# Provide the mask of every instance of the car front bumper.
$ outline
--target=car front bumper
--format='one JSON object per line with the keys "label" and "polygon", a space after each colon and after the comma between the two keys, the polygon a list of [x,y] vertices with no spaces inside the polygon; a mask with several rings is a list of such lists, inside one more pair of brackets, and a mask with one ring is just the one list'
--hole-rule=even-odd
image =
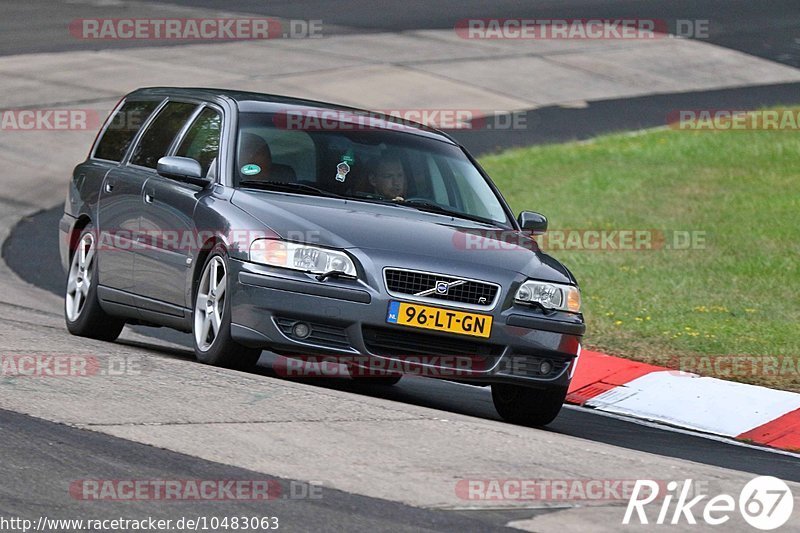
{"label": "car front bumper", "polygon": [[[332,279],[320,283],[310,274],[277,269],[231,259],[232,337],[245,346],[264,348],[294,358],[324,357],[356,366],[485,384],[500,382],[516,383],[539,388],[567,388],[576,367],[585,327],[582,316],[558,312],[547,315],[541,311],[500,301],[490,313],[493,317],[490,338],[482,339],[456,334],[436,332],[386,323],[389,302],[405,300],[388,295],[383,287],[377,288],[361,281]],[[302,339],[293,334],[293,328],[299,321],[309,325],[311,333]],[[446,301],[437,306],[448,310]]]}

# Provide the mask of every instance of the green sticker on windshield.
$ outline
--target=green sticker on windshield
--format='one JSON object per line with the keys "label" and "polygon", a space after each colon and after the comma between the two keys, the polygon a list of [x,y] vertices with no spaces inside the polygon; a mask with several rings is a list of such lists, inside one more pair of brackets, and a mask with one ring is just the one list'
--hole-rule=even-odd
{"label": "green sticker on windshield", "polygon": [[241,169],[241,173],[248,176],[257,174],[261,172],[261,166],[254,164],[246,164]]}

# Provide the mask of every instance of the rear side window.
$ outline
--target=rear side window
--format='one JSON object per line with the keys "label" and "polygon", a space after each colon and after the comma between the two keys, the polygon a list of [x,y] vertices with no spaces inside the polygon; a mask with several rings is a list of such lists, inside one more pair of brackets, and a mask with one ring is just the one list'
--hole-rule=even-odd
{"label": "rear side window", "polygon": [[95,158],[119,162],[123,159],[131,143],[142,125],[160,102],[156,101],[127,101],[115,114],[98,143],[94,154]]}
{"label": "rear side window", "polygon": [[188,131],[181,145],[175,155],[195,159],[201,164],[203,175],[207,175],[210,166],[218,154],[219,150],[221,119],[219,113],[207,107],[201,112]]}
{"label": "rear side window", "polygon": [[158,160],[166,154],[176,136],[196,108],[196,104],[177,102],[169,102],[161,111],[145,132],[134,151],[130,161],[133,164],[155,169],[157,165]]}

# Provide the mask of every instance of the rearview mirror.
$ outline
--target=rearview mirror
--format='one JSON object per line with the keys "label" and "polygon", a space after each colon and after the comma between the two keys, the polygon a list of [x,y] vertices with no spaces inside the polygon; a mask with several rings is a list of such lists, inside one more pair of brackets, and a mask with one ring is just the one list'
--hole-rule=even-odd
{"label": "rearview mirror", "polygon": [[162,176],[173,179],[204,187],[210,183],[210,180],[202,177],[202,168],[199,162],[191,158],[175,156],[168,156],[159,159],[157,165],[157,172]]}
{"label": "rearview mirror", "polygon": [[536,235],[544,234],[547,230],[548,226],[548,222],[546,217],[539,213],[528,211],[521,211],[517,219],[520,226],[523,230],[527,230]]}

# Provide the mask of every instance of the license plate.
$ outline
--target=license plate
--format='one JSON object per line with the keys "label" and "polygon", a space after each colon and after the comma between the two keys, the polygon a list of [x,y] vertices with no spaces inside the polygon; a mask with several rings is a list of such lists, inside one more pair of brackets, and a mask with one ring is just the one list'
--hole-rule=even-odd
{"label": "license plate", "polygon": [[485,338],[490,336],[492,316],[444,309],[428,306],[392,301],[389,306],[386,322],[395,324],[419,328]]}

